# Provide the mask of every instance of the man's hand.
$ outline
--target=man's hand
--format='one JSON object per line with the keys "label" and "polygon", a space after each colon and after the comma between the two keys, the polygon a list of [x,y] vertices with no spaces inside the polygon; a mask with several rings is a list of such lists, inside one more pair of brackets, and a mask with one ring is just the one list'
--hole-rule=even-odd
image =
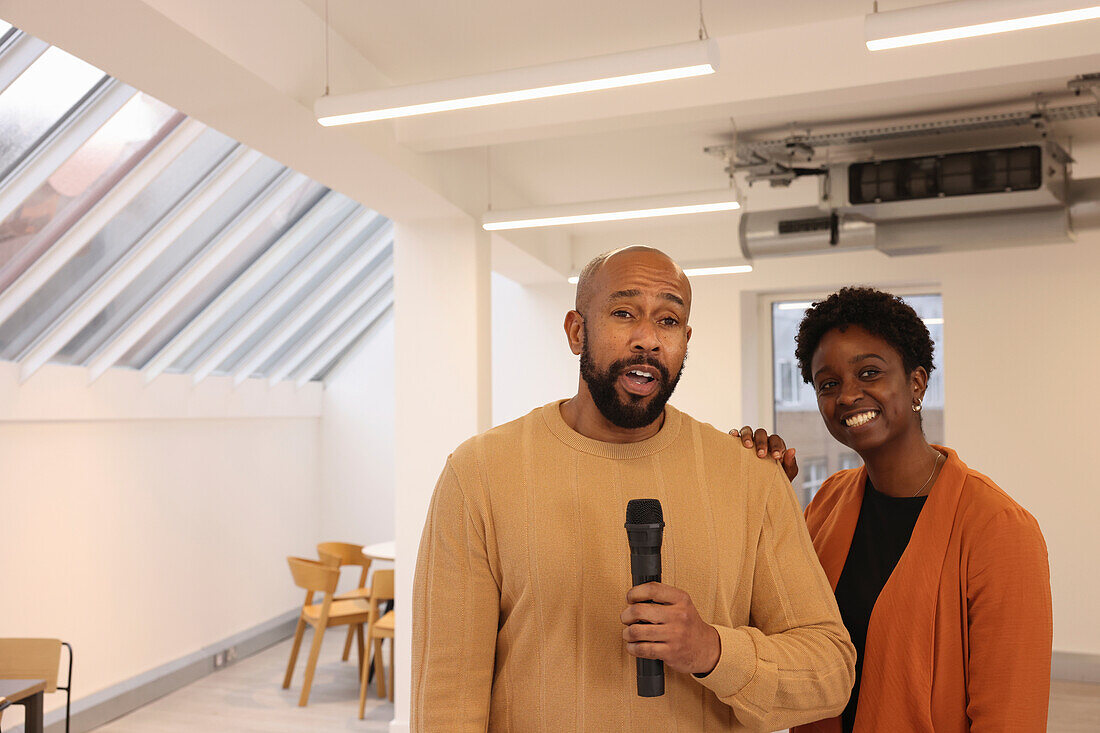
{"label": "man's hand", "polygon": [[712,671],[718,662],[722,650],[718,632],[701,618],[690,597],[685,591],[663,583],[651,582],[631,588],[627,595],[628,606],[621,614],[621,622],[626,625],[623,634],[628,652],[636,657],[662,660],[675,671],[704,675]]}
{"label": "man's hand", "polygon": [[758,457],[762,458],[769,457],[780,461],[788,480],[793,482],[798,473],[798,469],[794,448],[787,448],[782,438],[777,435],[769,435],[762,427],[755,430],[748,426],[744,426],[740,431],[731,430],[730,435],[740,438],[746,448],[755,448]]}

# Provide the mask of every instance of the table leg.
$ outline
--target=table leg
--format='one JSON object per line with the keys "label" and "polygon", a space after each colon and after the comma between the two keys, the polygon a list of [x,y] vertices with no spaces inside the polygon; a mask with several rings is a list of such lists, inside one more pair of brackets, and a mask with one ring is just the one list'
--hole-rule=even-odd
{"label": "table leg", "polygon": [[43,692],[39,692],[17,703],[24,707],[25,711],[25,733],[43,733],[44,701],[44,696]]}

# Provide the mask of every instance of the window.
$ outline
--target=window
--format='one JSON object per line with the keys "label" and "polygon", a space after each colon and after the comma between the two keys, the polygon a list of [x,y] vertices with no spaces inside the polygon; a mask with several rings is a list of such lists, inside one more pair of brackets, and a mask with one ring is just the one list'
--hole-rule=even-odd
{"label": "window", "polygon": [[804,507],[817,492],[829,474],[827,470],[827,462],[825,457],[819,457],[809,461],[804,465],[800,476],[801,482],[800,500]]}
{"label": "window", "polygon": [[[782,437],[788,446],[797,448],[800,472],[794,483],[795,492],[805,507],[827,477],[840,470],[859,467],[862,463],[858,455],[836,441],[828,432],[818,412],[816,396],[810,386],[803,382],[794,356],[795,340],[799,324],[811,301],[803,297],[797,298],[770,298],[768,313],[772,338],[773,414],[775,432]],[[944,436],[943,341],[943,314],[942,297],[937,294],[900,294],[925,322],[935,345],[933,368],[925,398],[922,415],[925,434],[930,442],[942,445]]]}

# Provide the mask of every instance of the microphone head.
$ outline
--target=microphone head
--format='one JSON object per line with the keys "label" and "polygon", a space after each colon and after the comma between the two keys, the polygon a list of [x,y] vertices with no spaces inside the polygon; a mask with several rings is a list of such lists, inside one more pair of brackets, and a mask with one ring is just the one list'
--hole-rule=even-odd
{"label": "microphone head", "polygon": [[626,512],[626,524],[663,524],[663,511],[660,501],[656,499],[633,499],[628,501]]}

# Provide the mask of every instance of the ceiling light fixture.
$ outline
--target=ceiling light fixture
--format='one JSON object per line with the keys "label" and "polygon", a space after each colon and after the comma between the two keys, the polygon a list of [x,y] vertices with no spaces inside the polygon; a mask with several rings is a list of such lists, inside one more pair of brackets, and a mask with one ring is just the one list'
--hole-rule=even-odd
{"label": "ceiling light fixture", "polygon": [[1100,18],[1100,5],[1083,0],[1076,2],[1064,0],[956,0],[891,11],[869,13],[865,19],[865,35],[867,49],[874,51],[959,39]]}
{"label": "ceiling light fixture", "polygon": [[546,206],[519,210],[487,212],[482,218],[482,228],[491,231],[634,219],[686,214],[734,210],[740,208],[733,190],[719,189],[691,193]]}
{"label": "ceiling light fixture", "polygon": [[355,93],[320,97],[315,101],[315,113],[320,124],[326,126],[358,123],[607,89],[704,75],[714,73],[718,67],[719,51],[715,41],[706,39],[691,42],[457,78]]}
{"label": "ceiling light fixture", "polygon": [[[732,266],[722,266],[687,268],[684,269],[684,273],[689,277],[704,276],[726,274],[740,274],[752,272],[753,270],[752,265],[736,265]],[[569,284],[577,284],[579,281],[579,276],[572,276],[566,279]]]}
{"label": "ceiling light fixture", "polygon": [[684,273],[689,277],[704,276],[727,274],[742,274],[752,272],[754,268],[750,265],[736,265],[732,266],[722,266],[691,268],[684,269]]}

